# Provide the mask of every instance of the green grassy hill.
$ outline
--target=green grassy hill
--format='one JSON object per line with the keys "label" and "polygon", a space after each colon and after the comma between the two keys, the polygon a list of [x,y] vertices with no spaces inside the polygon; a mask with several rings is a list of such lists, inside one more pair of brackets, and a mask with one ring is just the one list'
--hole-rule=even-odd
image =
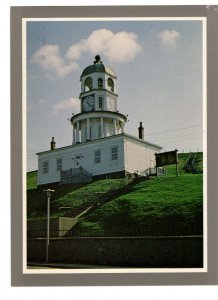
{"label": "green grassy hill", "polygon": [[[81,236],[122,235],[141,235],[173,233],[174,230],[179,231],[183,234],[202,234],[203,212],[203,158],[202,153],[198,153],[196,158],[195,173],[185,171],[184,167],[190,155],[191,154],[179,154],[179,168],[180,176],[176,178],[175,171],[175,166],[167,166],[167,176],[162,176],[158,178],[153,177],[148,180],[139,182],[127,189],[126,187],[128,183],[127,179],[101,180],[85,185],[67,185],[57,186],[51,202],[51,216],[74,216],[90,206],[97,201],[100,205],[96,206],[87,213],[78,219],[78,224],[72,229],[72,234]],[[46,217],[46,197],[43,191],[35,188],[27,190],[27,214],[28,218],[41,218]],[[104,199],[115,190],[119,191],[122,187],[123,189],[119,196],[113,196],[112,200],[104,203]],[[33,182],[33,176],[29,177]]]}
{"label": "green grassy hill", "polygon": [[[51,201],[51,217],[64,216],[73,217],[81,212],[92,204],[100,197],[110,191],[120,188],[128,183],[127,179],[112,179],[97,181],[87,184],[73,184],[57,185],[55,188],[55,192],[52,196]],[[42,188],[36,189],[37,188],[27,190],[27,218],[32,219],[45,218],[47,211],[46,212],[47,199],[46,195]]]}
{"label": "green grassy hill", "polygon": [[202,174],[197,174],[193,175],[185,175],[178,177],[163,177],[139,183],[133,187],[133,191],[114,200],[104,205],[98,209],[82,217],[74,229],[82,235],[96,235],[107,234],[109,232],[114,233],[125,232],[146,232],[147,229],[154,231],[158,229],[177,227],[182,227],[187,229],[202,226],[203,210]]}
{"label": "green grassy hill", "polygon": [[37,171],[30,171],[32,172],[28,172],[27,175],[27,190],[30,189],[35,189],[37,186]]}

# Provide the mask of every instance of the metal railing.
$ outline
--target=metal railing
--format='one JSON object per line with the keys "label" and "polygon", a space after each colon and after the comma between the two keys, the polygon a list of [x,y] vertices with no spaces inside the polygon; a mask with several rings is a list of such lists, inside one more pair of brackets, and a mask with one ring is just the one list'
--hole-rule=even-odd
{"label": "metal railing", "polygon": [[78,168],[70,169],[66,170],[62,170],[60,174],[60,184],[74,183],[87,182],[91,182],[92,180],[92,174],[87,171],[84,168],[80,167]]}

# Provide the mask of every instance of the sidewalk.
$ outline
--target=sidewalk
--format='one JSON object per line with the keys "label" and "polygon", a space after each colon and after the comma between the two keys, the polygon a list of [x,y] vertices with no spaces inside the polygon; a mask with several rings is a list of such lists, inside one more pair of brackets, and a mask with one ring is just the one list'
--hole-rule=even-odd
{"label": "sidewalk", "polygon": [[47,268],[48,269],[54,268],[61,269],[112,269],[110,268],[116,269],[121,268],[116,266],[99,265],[95,265],[77,264],[60,263],[52,262],[47,262],[49,263],[43,262],[28,262],[27,265],[27,269]]}

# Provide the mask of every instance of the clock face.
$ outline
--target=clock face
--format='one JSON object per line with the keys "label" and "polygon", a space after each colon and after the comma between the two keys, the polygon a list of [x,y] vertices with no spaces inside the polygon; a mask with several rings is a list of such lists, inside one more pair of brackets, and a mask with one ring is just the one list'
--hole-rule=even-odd
{"label": "clock face", "polygon": [[94,106],[94,97],[90,95],[90,96],[85,97],[83,101],[82,106],[83,110],[88,112],[89,111],[93,110]]}

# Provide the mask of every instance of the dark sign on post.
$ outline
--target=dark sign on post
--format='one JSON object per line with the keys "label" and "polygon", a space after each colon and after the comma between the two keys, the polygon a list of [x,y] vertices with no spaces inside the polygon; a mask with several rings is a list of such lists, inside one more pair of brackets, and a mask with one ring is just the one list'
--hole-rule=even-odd
{"label": "dark sign on post", "polygon": [[176,169],[177,175],[178,177],[178,153],[177,155],[178,150],[176,149],[177,150],[161,153],[155,153],[156,159],[156,168],[168,165],[176,164]]}

